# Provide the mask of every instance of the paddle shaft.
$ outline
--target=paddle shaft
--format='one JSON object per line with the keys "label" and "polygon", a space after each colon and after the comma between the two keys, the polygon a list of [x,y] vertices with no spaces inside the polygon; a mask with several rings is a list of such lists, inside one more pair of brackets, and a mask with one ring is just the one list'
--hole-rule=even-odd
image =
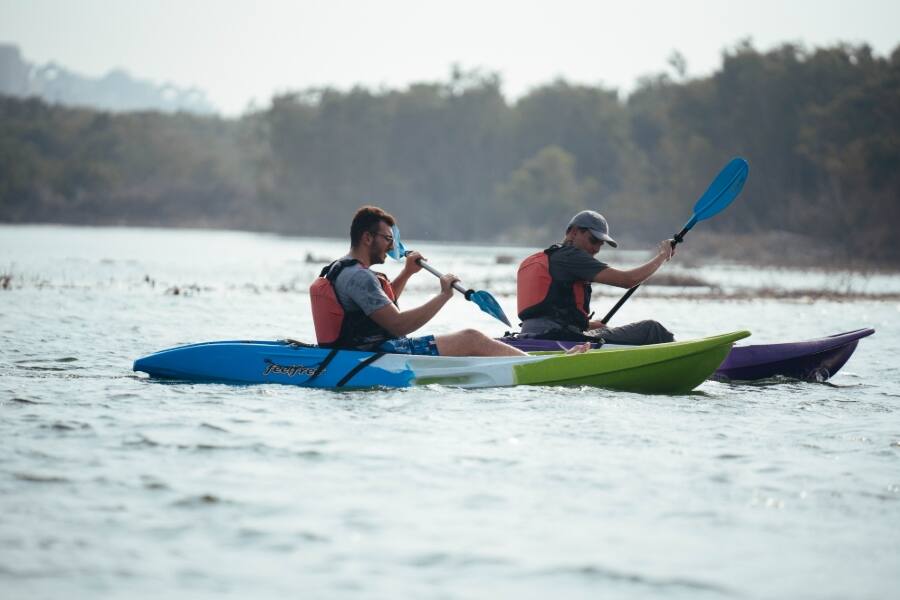
{"label": "paddle shaft", "polygon": [[[421,267],[429,272],[439,278],[443,277],[443,274],[436,269],[431,266],[425,261],[420,259],[416,261]],[[468,299],[471,290],[467,290],[457,281],[452,284],[454,289],[464,295]]]}
{"label": "paddle shaft", "polygon": [[[638,284],[627,291],[604,317],[601,321],[605,326],[621,307],[642,284]],[[677,244],[682,241],[685,234],[689,231],[690,227],[685,227],[683,230],[674,236],[674,241],[671,243],[673,250]]]}

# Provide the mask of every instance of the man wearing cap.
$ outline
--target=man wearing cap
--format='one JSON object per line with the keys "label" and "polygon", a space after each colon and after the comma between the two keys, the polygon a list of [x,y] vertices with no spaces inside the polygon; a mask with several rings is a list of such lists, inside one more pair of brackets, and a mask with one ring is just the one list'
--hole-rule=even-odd
{"label": "man wearing cap", "polygon": [[600,283],[628,289],[645,281],[674,255],[672,240],[664,240],[659,243],[656,255],[644,264],[630,270],[621,270],[613,268],[594,258],[604,243],[616,248],[618,243],[609,235],[609,227],[605,218],[598,212],[587,210],[575,215],[568,224],[563,242],[531,255],[522,262],[517,273],[518,313],[521,320],[521,336],[534,338],[582,341],[602,337],[607,343],[637,345],[651,344],[672,341],[674,336],[658,322],[650,320],[633,323],[619,327],[609,328],[599,320],[591,320],[590,301],[591,283]]}

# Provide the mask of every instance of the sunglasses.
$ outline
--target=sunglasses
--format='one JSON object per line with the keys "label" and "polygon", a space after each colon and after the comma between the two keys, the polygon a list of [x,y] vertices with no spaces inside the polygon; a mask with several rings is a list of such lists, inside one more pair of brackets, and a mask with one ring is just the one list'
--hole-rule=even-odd
{"label": "sunglasses", "polygon": [[379,236],[385,239],[389,244],[393,244],[395,238],[391,235],[385,234],[378,232],[369,232],[374,236],[372,237]]}

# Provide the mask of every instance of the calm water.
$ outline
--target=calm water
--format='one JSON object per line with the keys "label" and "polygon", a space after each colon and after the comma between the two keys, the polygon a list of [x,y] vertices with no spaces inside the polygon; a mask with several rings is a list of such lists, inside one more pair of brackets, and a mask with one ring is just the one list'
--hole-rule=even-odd
{"label": "calm water", "polygon": [[[755,333],[750,342],[793,341],[871,325],[878,330],[829,384],[781,382],[753,386],[706,383],[689,396],[644,396],[585,388],[527,388],[463,391],[446,388],[340,393],[275,386],[160,384],[130,371],[134,358],[171,345],[215,339],[313,337],[306,288],[320,265],[305,263],[305,256],[337,257],[346,249],[344,241],[297,239],[239,233],[48,227],[0,227],[0,274],[12,274],[8,290],[0,290],[0,582],[3,598],[161,597],[548,598],[885,598],[900,589],[900,311],[898,303],[708,302],[639,293],[616,317],[620,322],[654,316],[683,339],[747,327]],[[463,275],[465,283],[495,291],[509,314],[514,314],[514,265],[496,265],[497,254],[523,257],[529,250],[406,243],[422,249],[436,267]],[[885,290],[900,287],[896,278],[754,270],[712,265],[695,273],[724,286],[835,286],[839,289]],[[472,325],[498,336],[504,329],[458,297],[427,329],[437,333]],[[403,299],[412,306],[436,291],[436,280],[424,272],[412,280]],[[642,256],[619,252],[618,265],[636,264]],[[597,299],[598,313],[615,302],[612,294]]]}

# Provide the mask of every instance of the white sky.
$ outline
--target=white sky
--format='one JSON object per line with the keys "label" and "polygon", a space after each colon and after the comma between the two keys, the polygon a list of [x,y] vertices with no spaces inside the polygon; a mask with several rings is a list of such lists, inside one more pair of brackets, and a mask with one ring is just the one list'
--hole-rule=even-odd
{"label": "white sky", "polygon": [[325,85],[346,89],[355,84],[399,88],[416,81],[446,81],[451,64],[500,72],[507,97],[514,98],[559,76],[573,82],[604,85],[628,92],[639,76],[667,70],[667,59],[676,48],[687,58],[689,75],[707,75],[720,65],[722,50],[749,36],[760,51],[786,41],[801,42],[812,48],[841,41],[870,44],[879,55],[888,55],[900,41],[900,0],[717,0],[634,0],[627,2],[567,0],[441,0],[75,0],[0,0],[0,41],[18,45],[26,60],[39,64],[54,61],[75,72],[98,77],[117,67],[138,78],[203,89],[212,103],[231,116],[241,113],[251,101],[264,107],[275,92]]}

